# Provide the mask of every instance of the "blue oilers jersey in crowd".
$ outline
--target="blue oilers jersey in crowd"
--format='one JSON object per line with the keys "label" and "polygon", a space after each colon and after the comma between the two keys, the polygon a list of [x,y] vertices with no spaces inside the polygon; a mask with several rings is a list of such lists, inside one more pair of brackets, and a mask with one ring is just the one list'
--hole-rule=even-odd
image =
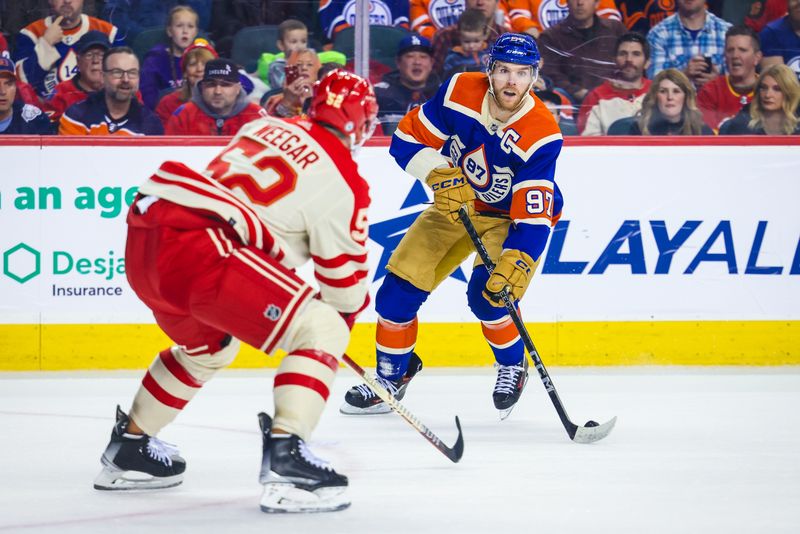
{"label": "blue oilers jersey in crowd", "polygon": [[[321,0],[319,8],[319,21],[322,29],[327,38],[333,39],[336,33],[347,26],[355,26],[356,0]],[[409,0],[369,0],[369,24],[381,26],[396,26],[409,29]]]}
{"label": "blue oilers jersey in crowd", "polygon": [[557,158],[562,146],[562,135],[551,113],[541,101],[531,93],[525,96],[521,108],[505,123],[498,122],[489,115],[488,109],[490,97],[488,79],[484,73],[460,73],[441,86],[434,98],[408,113],[399,124],[392,139],[390,153],[405,171],[424,182],[432,169],[445,165],[459,166],[477,194],[476,210],[480,212],[495,212],[509,216],[513,221],[503,248],[523,250],[536,260],[544,249],[551,228],[561,215],[563,199],[554,177]]}

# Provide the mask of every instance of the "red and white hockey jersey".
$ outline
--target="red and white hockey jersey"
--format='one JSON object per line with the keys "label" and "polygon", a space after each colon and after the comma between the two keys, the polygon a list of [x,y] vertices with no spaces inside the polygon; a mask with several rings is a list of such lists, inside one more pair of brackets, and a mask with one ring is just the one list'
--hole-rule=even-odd
{"label": "red and white hockey jersey", "polygon": [[366,242],[368,235],[367,213],[370,201],[368,184],[360,175],[349,151],[331,132],[307,119],[284,119],[269,117],[251,122],[242,128],[227,146],[200,175],[179,164],[166,164],[140,188],[140,193],[166,199],[177,204],[217,214],[237,232],[242,242],[265,250],[287,268],[294,269],[312,260],[322,299],[343,314],[359,311],[366,301],[368,286],[368,268]]}

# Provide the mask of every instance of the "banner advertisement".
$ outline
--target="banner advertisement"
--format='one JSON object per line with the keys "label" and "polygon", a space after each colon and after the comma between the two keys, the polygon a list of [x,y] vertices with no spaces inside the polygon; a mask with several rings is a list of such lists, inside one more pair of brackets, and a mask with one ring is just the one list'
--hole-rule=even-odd
{"label": "banner advertisement", "polygon": [[[565,146],[558,163],[557,178],[565,199],[563,215],[554,231],[520,310],[526,321],[552,330],[556,345],[564,346],[565,325],[603,327],[640,324],[729,324],[732,333],[748,322],[778,330],[778,340],[768,340],[767,363],[800,363],[797,347],[782,346],[795,339],[800,317],[800,219],[795,206],[800,194],[800,145],[754,146]],[[127,285],[124,266],[125,216],[138,187],[164,160],[173,159],[201,170],[221,148],[218,140],[206,146],[155,146],[155,142],[67,146],[63,140],[58,144],[1,146],[0,211],[2,270],[0,277],[0,331],[8,339],[19,335],[19,328],[73,325],[153,325],[152,316]],[[384,146],[363,147],[358,157],[360,171],[370,184],[369,243],[373,298],[383,276],[389,255],[418,214],[430,204],[428,188],[399,169]],[[472,266],[472,257],[431,295],[419,314],[421,323],[468,326],[475,321],[466,305],[466,282]],[[358,320],[366,335],[376,316],[372,307]],[[16,367],[3,363],[14,348],[0,342],[0,369]],[[313,282],[310,268],[300,274]]]}

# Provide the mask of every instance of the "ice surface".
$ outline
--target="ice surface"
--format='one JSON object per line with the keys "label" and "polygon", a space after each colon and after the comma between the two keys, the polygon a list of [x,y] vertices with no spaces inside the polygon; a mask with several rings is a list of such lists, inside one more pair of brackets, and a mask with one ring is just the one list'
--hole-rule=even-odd
{"label": "ice surface", "polygon": [[462,417],[466,449],[461,463],[453,465],[396,414],[362,417],[339,415],[338,406],[346,389],[358,379],[346,369],[341,369],[321,422],[309,446],[350,478],[353,506],[343,513],[271,516],[258,511],[260,447],[256,413],[263,409],[272,413],[271,387],[273,371],[226,371],[207,384],[179,418],[159,436],[179,446],[189,465],[184,484],[176,488],[144,493],[94,491],[92,485],[118,402],[127,410],[141,373],[82,373],[0,374],[0,532],[107,533],[348,533],[605,533],[768,533],[800,532],[800,368],[736,368],[550,369],[561,397],[575,423],[620,417],[616,428],[606,440],[586,446],[569,441],[537,377],[532,375],[522,400],[508,419],[500,423],[491,402],[493,370],[426,370],[413,382],[403,403],[449,445],[455,440],[454,414]]}

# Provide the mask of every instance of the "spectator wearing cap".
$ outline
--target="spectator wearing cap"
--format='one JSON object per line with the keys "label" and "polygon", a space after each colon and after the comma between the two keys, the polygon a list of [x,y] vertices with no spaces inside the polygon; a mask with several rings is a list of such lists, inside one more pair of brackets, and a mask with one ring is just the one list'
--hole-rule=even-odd
{"label": "spectator wearing cap", "polygon": [[77,65],[78,71],[75,76],[58,84],[51,95],[43,103],[43,108],[53,122],[58,123],[65,110],[72,105],[88,98],[89,94],[99,91],[103,88],[103,72],[102,63],[104,54],[110,47],[107,36],[101,32],[93,30],[87,33],[81,38],[76,47],[77,53]]}
{"label": "spectator wearing cap", "polygon": [[48,135],[53,133],[52,125],[42,110],[35,106],[24,102],[19,95],[17,89],[17,76],[13,62],[8,58],[0,56],[0,135]]}
{"label": "spectator wearing cap", "polygon": [[163,134],[163,127],[157,116],[138,101],[136,96],[139,88],[140,68],[139,61],[133,50],[127,47],[115,47],[106,51],[103,60],[103,90],[92,94],[85,100],[67,108],[59,122],[59,135],[119,135],[126,136],[159,135]]}
{"label": "spectator wearing cap", "polygon": [[155,110],[162,124],[166,125],[171,115],[182,105],[190,100],[194,86],[203,78],[205,66],[207,62],[218,57],[217,51],[204,39],[196,39],[194,43],[185,50],[180,63],[180,68],[183,74],[184,83],[177,89],[161,98]]}
{"label": "spectator wearing cap", "polygon": [[73,77],[77,72],[77,64],[75,48],[81,37],[91,30],[99,31],[107,36],[110,44],[115,47],[125,43],[118,33],[117,28],[108,22],[83,14],[83,0],[49,0],[52,15],[34,22],[23,28],[17,36],[14,57],[21,80],[31,84],[40,96],[47,98],[57,84]]}
{"label": "spectator wearing cap", "polygon": [[282,92],[271,96],[264,105],[268,115],[285,118],[295,117],[302,113],[312,94],[312,89],[318,78],[318,74],[321,64],[316,52],[311,49],[302,49],[290,52],[285,67],[285,74]]}
{"label": "spectator wearing cap", "polygon": [[[510,31],[510,21],[503,11],[498,6],[500,0],[465,0],[465,9],[478,9],[483,13],[488,31],[487,45],[490,49],[497,37]],[[447,55],[454,47],[459,46],[461,37],[458,24],[455,23],[436,32],[432,41],[434,63],[433,67],[434,71],[440,74],[443,72],[444,64]]]}
{"label": "spectator wearing cap", "polygon": [[171,9],[168,16],[166,28],[166,34],[169,39],[168,43],[159,43],[149,50],[145,56],[142,67],[141,84],[141,91],[144,104],[151,109],[155,109],[161,96],[167,92],[171,92],[181,86],[183,81],[183,73],[180,65],[182,56],[185,50],[192,45],[198,34],[199,15],[190,7],[180,5]]}
{"label": "spectator wearing cap", "polygon": [[170,118],[166,126],[166,134],[171,135],[233,136],[245,123],[267,115],[266,111],[256,104],[248,101],[246,93],[242,87],[237,66],[228,59],[220,58],[206,62],[203,79],[192,90],[192,99],[180,107]]}
{"label": "spectator wearing cap", "polygon": [[379,116],[384,134],[391,135],[399,120],[410,110],[421,105],[434,96],[440,85],[440,80],[433,72],[433,61],[431,44],[429,40],[424,37],[413,34],[405,37],[399,43],[396,56],[396,63],[397,69],[384,75],[379,83],[374,86],[379,109]]}
{"label": "spectator wearing cap", "polygon": [[460,43],[449,52],[445,59],[443,68],[444,76],[448,77],[457,72],[474,71],[480,71],[485,70],[489,54],[488,41],[489,29],[482,11],[477,9],[467,9],[459,16],[458,23]]}

